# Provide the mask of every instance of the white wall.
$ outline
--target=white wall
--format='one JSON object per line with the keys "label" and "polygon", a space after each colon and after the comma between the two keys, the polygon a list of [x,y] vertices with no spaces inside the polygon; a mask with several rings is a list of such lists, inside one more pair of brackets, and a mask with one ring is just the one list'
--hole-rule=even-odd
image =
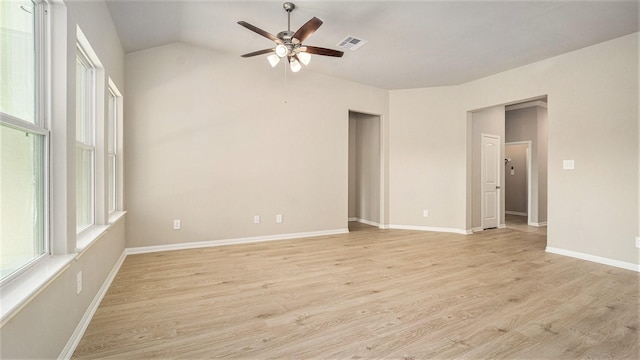
{"label": "white wall", "polygon": [[[389,225],[412,226],[465,230],[466,172],[466,123],[455,119],[466,118],[466,110],[461,109],[459,102],[460,91],[458,86],[390,91],[389,158]],[[423,217],[423,210],[429,210],[429,217]]]}
{"label": "white wall", "polygon": [[[390,91],[390,169],[391,223],[414,225],[424,224],[425,220],[416,215],[421,206],[429,206],[435,225],[468,230],[471,212],[470,183],[466,146],[471,122],[465,112],[497,105],[513,103],[548,95],[548,247],[583,253],[632,264],[639,264],[639,250],[633,246],[638,223],[638,34],[637,33],[454,87]],[[562,170],[562,159],[575,159],[576,169],[572,171]],[[446,214],[436,218],[435,214]]]}
{"label": "white wall", "polygon": [[[127,162],[126,175],[128,222],[127,230],[128,246],[134,247],[308,232],[346,230],[348,217],[348,156],[349,110],[387,115],[388,92],[312,73],[312,65],[296,74],[287,73],[286,83],[282,65],[272,69],[262,57],[247,59],[221,54],[186,44],[175,43],[126,55],[127,101],[125,105]],[[182,231],[171,230],[172,219],[182,219]],[[262,217],[261,224],[253,224],[254,214]],[[275,223],[276,214],[283,214],[283,223]]]}
{"label": "white wall", "polygon": [[[52,19],[53,41],[52,49],[54,60],[52,91],[53,100],[52,151],[55,161],[52,165],[52,196],[55,207],[51,213],[55,254],[73,253],[75,249],[75,86],[75,59],[76,27],[80,26],[102,63],[106,75],[111,77],[122,92],[124,85],[124,53],[106,5],[102,1],[82,2],[72,1],[65,5],[58,2],[52,7],[49,18]],[[19,358],[41,359],[58,357],[109,274],[123,253],[125,246],[125,220],[121,219],[91,246],[76,256],[75,260],[17,312],[2,327],[0,341],[0,358],[6,359]],[[83,291],[76,296],[76,273],[83,272]]]}

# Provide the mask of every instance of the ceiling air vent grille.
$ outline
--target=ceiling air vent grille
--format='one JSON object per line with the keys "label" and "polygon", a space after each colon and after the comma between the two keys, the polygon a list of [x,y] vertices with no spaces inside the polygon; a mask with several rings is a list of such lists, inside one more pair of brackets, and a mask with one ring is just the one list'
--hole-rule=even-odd
{"label": "ceiling air vent grille", "polygon": [[337,44],[337,46],[343,49],[346,49],[354,51],[356,50],[367,43],[367,41],[362,39],[357,38],[349,35]]}

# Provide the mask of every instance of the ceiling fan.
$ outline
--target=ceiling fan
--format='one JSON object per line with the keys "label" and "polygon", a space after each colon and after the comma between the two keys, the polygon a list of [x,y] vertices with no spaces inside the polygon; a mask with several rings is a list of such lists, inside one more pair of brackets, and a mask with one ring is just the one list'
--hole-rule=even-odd
{"label": "ceiling fan", "polygon": [[311,59],[311,54],[336,57],[342,57],[344,53],[340,51],[319,47],[303,45],[302,43],[311,35],[323,24],[322,20],[314,17],[301,26],[296,32],[292,32],[290,28],[290,18],[291,12],[295,9],[295,5],[290,2],[286,2],[282,5],[288,15],[288,26],[286,31],[281,31],[276,36],[244,21],[238,21],[238,24],[250,30],[275,42],[276,46],[272,48],[260,50],[242,55],[243,58],[266,54],[271,54],[267,58],[272,67],[276,66],[281,58],[287,58],[292,72],[297,72],[302,68],[301,64],[308,65]]}

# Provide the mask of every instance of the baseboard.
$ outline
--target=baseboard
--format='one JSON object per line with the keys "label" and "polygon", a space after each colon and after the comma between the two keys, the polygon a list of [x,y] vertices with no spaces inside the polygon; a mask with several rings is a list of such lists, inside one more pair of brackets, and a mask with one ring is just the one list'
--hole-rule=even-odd
{"label": "baseboard", "polygon": [[569,250],[556,248],[547,246],[545,251],[551,253],[575,258],[598,263],[637,272],[640,272],[640,265],[602,257],[578,252],[573,251]]}
{"label": "baseboard", "polygon": [[[354,221],[362,223],[368,225],[377,227],[381,227],[379,223],[364,219],[359,218],[355,217],[357,218],[350,218],[349,221]],[[351,220],[352,219],[354,220]]]}
{"label": "baseboard", "polygon": [[134,254],[148,253],[165,251],[180,250],[198,248],[243,244],[292,239],[334,235],[348,233],[348,229],[337,229],[333,230],[329,230],[312,232],[294,233],[264,236],[237,238],[218,240],[174,244],[151,246],[127,248],[126,251],[127,255]]}
{"label": "baseboard", "polygon": [[510,211],[506,211],[505,209],[505,214],[511,215],[524,216],[528,216],[528,214],[523,212]]}
{"label": "baseboard", "polygon": [[540,223],[533,222],[529,222],[528,224],[529,226],[540,227],[547,226],[547,222],[538,222]]}
{"label": "baseboard", "polygon": [[70,359],[86,330],[90,322],[116,276],[127,255],[126,251],[125,249],[98,291],[67,343],[57,359]]}
{"label": "baseboard", "polygon": [[407,230],[427,231],[434,232],[455,233],[465,235],[471,234],[471,231],[462,229],[449,228],[437,227],[415,226],[409,225],[389,225],[386,228],[390,229]]}
{"label": "baseboard", "polygon": [[358,221],[358,218],[356,217],[349,217],[348,220],[350,222],[354,221]]}
{"label": "baseboard", "polygon": [[[469,233],[480,232],[485,231],[485,229],[481,227],[475,227],[470,230]],[[507,228],[507,225],[505,224],[499,224],[497,228],[498,229],[503,229]],[[495,228],[487,228],[490,229],[497,229]]]}

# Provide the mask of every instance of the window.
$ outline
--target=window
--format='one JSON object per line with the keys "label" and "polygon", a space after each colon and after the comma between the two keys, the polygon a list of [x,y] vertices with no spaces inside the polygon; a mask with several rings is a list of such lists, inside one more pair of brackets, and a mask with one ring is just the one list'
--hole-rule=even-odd
{"label": "window", "polygon": [[44,109],[42,91],[44,81],[40,69],[42,65],[42,45],[40,34],[43,27],[42,5],[36,1],[0,1],[0,80],[0,190],[0,280],[6,280],[48,252],[46,224],[47,152],[48,133],[42,115]]}
{"label": "window", "polygon": [[118,92],[114,85],[110,84],[108,92],[107,135],[108,175],[108,213],[111,213],[117,210],[117,201],[118,197],[117,186],[117,170],[118,166],[117,155],[117,135],[118,113],[119,109],[118,102]]}
{"label": "window", "polygon": [[76,232],[79,233],[88,228],[95,223],[95,137],[94,133],[95,123],[95,73],[93,65],[80,45],[78,45],[76,57]]}

